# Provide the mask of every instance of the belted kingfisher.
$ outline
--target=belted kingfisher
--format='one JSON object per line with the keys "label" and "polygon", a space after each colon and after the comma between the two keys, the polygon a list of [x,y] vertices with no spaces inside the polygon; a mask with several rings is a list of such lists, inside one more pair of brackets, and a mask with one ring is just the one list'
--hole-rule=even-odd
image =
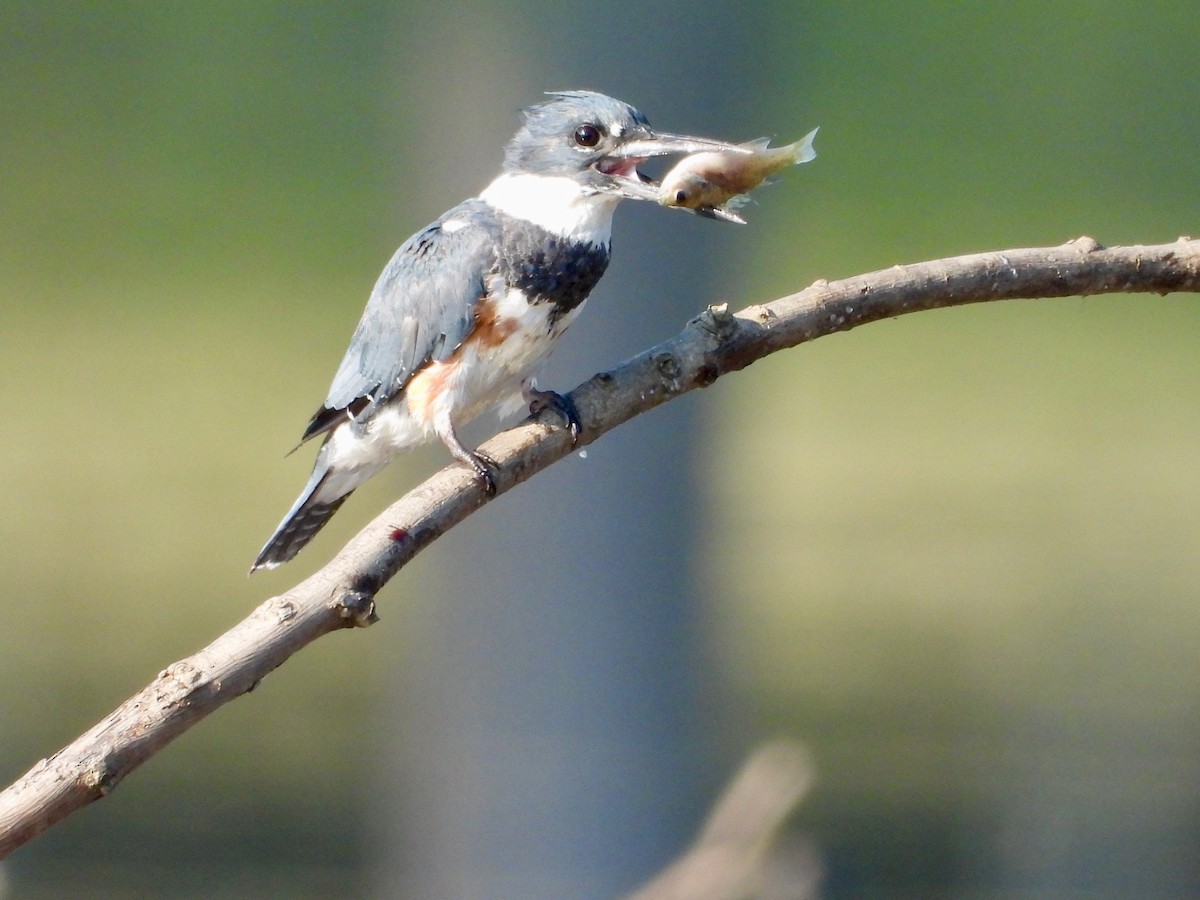
{"label": "belted kingfisher", "polygon": [[557,340],[577,316],[609,263],[612,213],[623,198],[657,200],[656,186],[636,170],[649,157],[712,150],[744,151],[723,142],[651,131],[647,118],[627,103],[590,91],[550,93],[549,100],[524,111],[522,126],[506,147],[502,172],[478,197],[464,201],[403,243],[380,275],[325,400],[306,427],[300,442],[325,434],[307,485],[256,559],[250,571],[277,566],[293,558],[337,510],[354,489],[383,468],[399,450],[439,438],[455,458],[475,471],[488,493],[495,493],[492,461],[460,443],[456,428],[488,409],[511,412],[528,402],[532,413],[548,408],[558,412],[576,437],[581,423],[568,399],[537,387],[535,378]]}

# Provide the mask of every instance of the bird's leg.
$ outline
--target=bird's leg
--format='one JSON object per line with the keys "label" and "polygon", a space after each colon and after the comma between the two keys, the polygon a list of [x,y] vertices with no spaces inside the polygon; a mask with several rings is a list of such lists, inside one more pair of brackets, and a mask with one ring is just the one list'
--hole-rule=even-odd
{"label": "bird's leg", "polygon": [[495,496],[497,492],[495,473],[498,468],[496,461],[481,452],[468,450],[459,440],[451,423],[445,422],[435,428],[437,434],[454,458],[472,469],[483,485],[485,492],[488,496]]}
{"label": "bird's leg", "polygon": [[568,397],[553,391],[537,389],[535,380],[530,378],[522,386],[522,395],[528,404],[531,415],[535,415],[546,409],[552,410],[562,417],[571,436],[573,446],[578,440],[583,427],[575,404]]}

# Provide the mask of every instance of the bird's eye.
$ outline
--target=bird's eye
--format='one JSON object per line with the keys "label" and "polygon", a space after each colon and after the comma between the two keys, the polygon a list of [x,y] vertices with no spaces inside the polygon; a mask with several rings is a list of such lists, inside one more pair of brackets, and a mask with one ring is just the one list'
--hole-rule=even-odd
{"label": "bird's eye", "polygon": [[580,147],[589,148],[595,147],[600,141],[602,135],[600,129],[596,126],[592,124],[583,124],[576,128],[573,135],[573,139],[576,145]]}

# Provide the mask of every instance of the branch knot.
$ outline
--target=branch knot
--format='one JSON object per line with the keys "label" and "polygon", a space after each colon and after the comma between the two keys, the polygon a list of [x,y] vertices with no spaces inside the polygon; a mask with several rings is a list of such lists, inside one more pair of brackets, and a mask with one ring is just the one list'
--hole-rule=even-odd
{"label": "branch knot", "polygon": [[723,342],[737,331],[737,321],[735,317],[730,311],[728,303],[709,305],[704,312],[690,320],[688,324],[693,326],[715,337],[719,342]]}

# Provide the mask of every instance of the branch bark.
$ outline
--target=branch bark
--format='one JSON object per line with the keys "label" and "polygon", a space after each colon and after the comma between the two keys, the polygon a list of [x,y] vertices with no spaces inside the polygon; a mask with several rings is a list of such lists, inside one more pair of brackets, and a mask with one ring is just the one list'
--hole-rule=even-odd
{"label": "branch bark", "polygon": [[[285,593],[265,601],[250,616],[192,656],[169,665],[152,682],[75,741],[36,765],[0,795],[0,859],[81,807],[110,793],[120,780],[205,716],[250,689],[298,650],[328,632],[374,622],[374,596],[414,555],[488,501],[474,476],[459,465],[438,472],[385,510],[318,572]],[[834,282],[818,281],[803,291],[735,313],[715,306],[691,321],[681,333],[610,371],[596,375],[571,393],[584,425],[583,446],[633,417],[777,351],[878,320],[927,309],[1014,298],[1042,298],[1127,292],[1200,291],[1200,241],[1184,238],[1167,245],[1104,248],[1085,236],[1058,247],[990,252],[895,267]],[[505,492],[573,451],[566,433],[552,423],[528,421],[493,438],[480,448],[498,462],[497,493]]]}

